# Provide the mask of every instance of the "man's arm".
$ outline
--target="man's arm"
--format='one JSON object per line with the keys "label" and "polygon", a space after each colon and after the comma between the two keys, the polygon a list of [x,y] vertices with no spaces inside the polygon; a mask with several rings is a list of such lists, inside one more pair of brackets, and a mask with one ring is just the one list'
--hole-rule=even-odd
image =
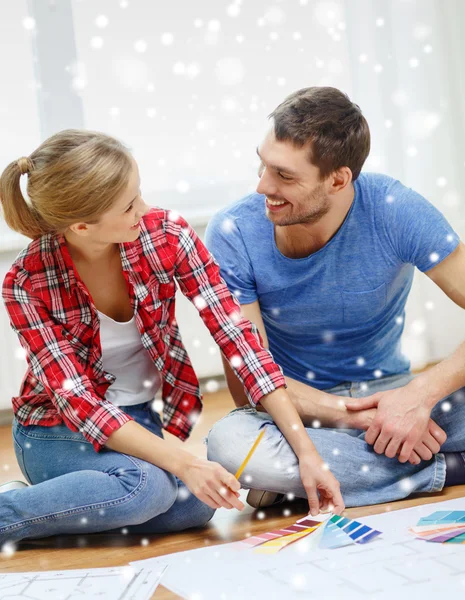
{"label": "man's arm", "polygon": [[[453,354],[424,372],[415,379],[416,387],[424,396],[429,398],[429,402],[433,406],[442,399],[465,385],[465,341],[459,345]],[[465,244],[461,242],[451,255],[435,267],[425,273],[458,306],[465,309]]]}
{"label": "man's arm", "polygon": [[[385,453],[389,458],[399,454],[399,461],[405,462],[427,426],[430,414],[435,405],[444,398],[465,385],[465,341],[456,350],[452,355],[419,375],[404,387],[376,394],[368,398],[348,401],[347,406],[353,410],[364,410],[368,408],[378,407],[377,413],[366,435],[366,442],[373,444],[376,453]],[[454,251],[438,265],[425,273],[461,308],[465,308],[465,245],[461,242]]]}
{"label": "man's arm", "polygon": [[[371,419],[371,412],[369,417],[368,411],[364,414],[350,412],[346,409],[344,400],[311,387],[289,377],[285,377],[289,395],[296,409],[304,424],[308,426],[317,420],[322,426],[333,427],[343,427],[363,428],[364,422],[368,426]],[[222,356],[225,374],[229,390],[237,407],[249,405],[243,386],[234,373],[226,359]],[[265,347],[268,348],[268,341],[261,313],[259,302],[241,305],[241,312],[244,317],[256,325],[260,333]],[[264,410],[258,405],[258,410]]]}

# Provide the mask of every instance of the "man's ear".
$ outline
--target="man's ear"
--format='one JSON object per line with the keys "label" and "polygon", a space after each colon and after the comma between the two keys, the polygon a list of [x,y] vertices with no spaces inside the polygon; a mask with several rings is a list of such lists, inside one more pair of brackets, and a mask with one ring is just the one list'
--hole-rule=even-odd
{"label": "man's ear", "polygon": [[341,167],[332,173],[330,177],[331,177],[329,193],[335,193],[339,192],[347,187],[352,181],[352,170],[348,167]]}

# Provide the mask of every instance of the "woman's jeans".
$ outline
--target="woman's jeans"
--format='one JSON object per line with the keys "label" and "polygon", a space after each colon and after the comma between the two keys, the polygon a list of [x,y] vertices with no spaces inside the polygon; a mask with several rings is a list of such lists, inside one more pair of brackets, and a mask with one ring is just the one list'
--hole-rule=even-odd
{"label": "woman's jeans", "polygon": [[[16,455],[23,474],[32,486],[0,494],[0,547],[7,542],[14,542],[24,539],[39,538],[61,534],[84,534],[99,532],[150,534],[172,532],[205,525],[215,512],[189,492],[183,483],[170,473],[143,460],[104,448],[98,454],[80,432],[73,432],[64,425],[51,427],[35,426],[23,426],[14,421],[13,436]],[[159,415],[151,411],[151,403],[120,407],[141,425],[159,437],[163,437]]]}
{"label": "woman's jeans", "polygon": [[[375,453],[372,447],[365,442],[365,432],[359,430],[307,428],[307,432],[319,453],[340,483],[342,495],[347,506],[355,506],[382,503],[404,498],[415,492],[437,492],[443,488],[445,480],[445,459],[442,453],[437,454],[429,461],[422,461],[419,465],[403,464],[395,458],[391,459]],[[247,466],[240,480],[244,487],[293,494],[297,497],[306,497],[299,473],[298,462],[295,454],[269,415],[249,407],[237,408],[213,426],[208,437],[208,458],[220,463],[228,470],[234,473],[250,449],[260,430],[266,426],[266,434]],[[440,452],[465,451],[465,394],[463,389],[437,404],[430,417],[446,432],[448,438]],[[346,383],[325,391],[339,396],[361,397],[406,385],[414,377],[409,373],[365,382]]]}

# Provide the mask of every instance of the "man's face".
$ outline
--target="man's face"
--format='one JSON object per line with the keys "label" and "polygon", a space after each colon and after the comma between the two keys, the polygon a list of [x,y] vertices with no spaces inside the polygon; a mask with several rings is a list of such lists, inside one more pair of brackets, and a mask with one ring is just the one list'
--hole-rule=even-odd
{"label": "man's face", "polygon": [[283,226],[318,222],[331,208],[330,196],[327,192],[326,182],[320,179],[319,169],[310,163],[308,156],[309,151],[308,147],[298,148],[290,142],[276,140],[273,126],[267,134],[261,145],[256,149],[261,161],[258,174],[260,178],[257,188],[257,192],[266,196],[266,215],[276,225]]}

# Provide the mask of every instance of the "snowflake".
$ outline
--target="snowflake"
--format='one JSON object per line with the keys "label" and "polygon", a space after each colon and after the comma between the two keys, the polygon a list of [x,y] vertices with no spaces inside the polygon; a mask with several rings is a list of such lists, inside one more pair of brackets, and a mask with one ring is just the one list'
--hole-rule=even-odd
{"label": "snowflake", "polygon": [[315,428],[320,428],[321,426],[321,422],[318,420],[314,420],[312,423],[312,427]]}
{"label": "snowflake", "polygon": [[440,257],[438,253],[436,252],[434,252],[430,254],[429,258],[431,262],[436,262],[438,261]]}
{"label": "snowflake", "polygon": [[104,28],[108,25],[109,21],[108,17],[104,15],[100,15],[96,18],[95,22],[98,28]]}
{"label": "snowflake", "polygon": [[265,514],[263,511],[259,511],[256,516],[257,516],[257,519],[262,520],[264,519],[266,515]]}
{"label": "snowflake", "polygon": [[221,27],[221,23],[217,20],[214,19],[209,21],[207,27],[209,31],[215,33],[220,31]]}
{"label": "snowflake", "polygon": [[23,26],[25,29],[30,31],[36,28],[36,22],[34,18],[30,17],[25,17],[22,22]]}
{"label": "snowflake", "polygon": [[377,18],[375,22],[376,26],[379,27],[383,27],[385,23],[385,22],[384,18]]}
{"label": "snowflake", "polygon": [[185,73],[188,79],[193,79],[198,76],[201,71],[201,69],[198,63],[190,63],[186,68]]}
{"label": "snowflake", "polygon": [[236,4],[232,4],[227,7],[227,14],[232,17],[237,17],[240,13],[240,6]]}
{"label": "snowflake", "polygon": [[147,50],[147,46],[148,46],[146,41],[141,39],[142,40],[137,40],[134,44],[134,49],[139,53],[143,53]]}
{"label": "snowflake", "polygon": [[403,321],[403,317],[401,316],[397,316],[395,320],[397,325],[402,325]]}
{"label": "snowflake", "polygon": [[310,380],[313,380],[315,377],[315,373],[311,371],[308,371],[306,374],[306,378]]}
{"label": "snowflake", "polygon": [[288,517],[291,516],[292,513],[290,509],[284,509],[283,511],[283,515],[284,517]]}
{"label": "snowflake", "polygon": [[445,177],[441,176],[437,178],[436,183],[438,187],[445,187],[447,184],[447,180]]}
{"label": "snowflake", "polygon": [[181,180],[176,183],[176,190],[180,193],[186,193],[189,191],[190,187],[189,183],[183,180]]}
{"label": "snowflake", "polygon": [[334,456],[338,456],[340,453],[339,449],[338,448],[334,448],[332,452],[332,453]]}
{"label": "snowflake", "polygon": [[149,107],[146,112],[148,117],[150,118],[154,118],[155,117],[157,112],[155,108],[153,107]]}
{"label": "snowflake", "polygon": [[413,487],[413,484],[410,478],[403,478],[399,483],[400,486],[402,490],[408,492],[412,491]]}
{"label": "snowflake", "polygon": [[326,27],[330,27],[334,25],[342,20],[342,13],[341,6],[337,2],[331,1],[326,1],[322,2],[318,2],[314,9],[314,14],[316,19],[321,25]]}
{"label": "snowflake", "polygon": [[102,37],[98,36],[94,36],[91,40],[91,47],[95,49],[99,49],[103,47],[104,43],[104,41]]}
{"label": "snowflake", "polygon": [[164,45],[171,45],[174,41],[174,36],[173,34],[169,32],[166,32],[161,35],[161,43]]}
{"label": "snowflake", "polygon": [[207,307],[207,303],[204,298],[200,295],[197,295],[193,300],[194,306],[199,310],[201,310]]}
{"label": "snowflake", "polygon": [[205,385],[205,388],[207,392],[212,393],[217,392],[219,389],[219,382],[213,379],[208,381],[207,381]]}
{"label": "snowflake", "polygon": [[373,374],[375,378],[381,378],[383,374],[381,370],[380,369],[376,369]]}
{"label": "snowflake", "polygon": [[[233,112],[237,110],[237,102],[235,98],[233,97],[224,97],[221,102],[221,106],[224,111],[229,112]],[[226,169],[223,173],[228,174],[228,172]]]}
{"label": "snowflake", "polygon": [[140,543],[141,543],[142,547],[143,545],[144,547],[149,545],[149,540],[146,538],[142,538]]}
{"label": "snowflake", "polygon": [[162,413],[164,408],[164,404],[163,400],[159,399],[154,399],[151,405],[151,406],[154,411],[158,413]]}
{"label": "snowflake", "polygon": [[431,35],[432,30],[431,26],[421,23],[415,26],[413,30],[413,35],[416,40],[423,40],[429,36],[430,35]]}
{"label": "snowflake", "polygon": [[187,500],[190,496],[191,494],[189,490],[185,487],[180,487],[178,490],[177,498],[181,501],[183,501]]}
{"label": "snowflake", "polygon": [[242,81],[244,77],[245,71],[242,61],[238,58],[234,57],[227,57],[217,61],[215,71],[216,76],[220,84],[229,86],[236,85]]}
{"label": "snowflake", "polygon": [[304,575],[300,574],[294,574],[291,578],[290,582],[293,587],[296,588],[301,588],[305,587],[306,583],[306,579]]}
{"label": "snowflake", "polygon": [[357,366],[364,367],[366,363],[365,359],[362,357],[358,357],[356,361]]}
{"label": "snowflake", "polygon": [[361,471],[365,473],[369,471],[369,469],[368,465],[364,464],[363,466],[362,464]]}
{"label": "snowflake", "polygon": [[441,408],[443,412],[448,412],[451,410],[452,406],[450,402],[449,401],[445,401],[441,403]]}
{"label": "snowflake", "polygon": [[394,104],[399,107],[405,106],[407,103],[409,98],[406,92],[402,90],[398,90],[394,91],[391,97]]}
{"label": "snowflake", "polygon": [[14,354],[16,359],[21,360],[22,360],[26,359],[27,355],[27,351],[23,348],[22,347],[15,349],[15,350]]}
{"label": "snowflake", "polygon": [[323,332],[322,338],[325,343],[329,343],[333,342],[335,338],[335,334],[331,331],[328,330]]}

